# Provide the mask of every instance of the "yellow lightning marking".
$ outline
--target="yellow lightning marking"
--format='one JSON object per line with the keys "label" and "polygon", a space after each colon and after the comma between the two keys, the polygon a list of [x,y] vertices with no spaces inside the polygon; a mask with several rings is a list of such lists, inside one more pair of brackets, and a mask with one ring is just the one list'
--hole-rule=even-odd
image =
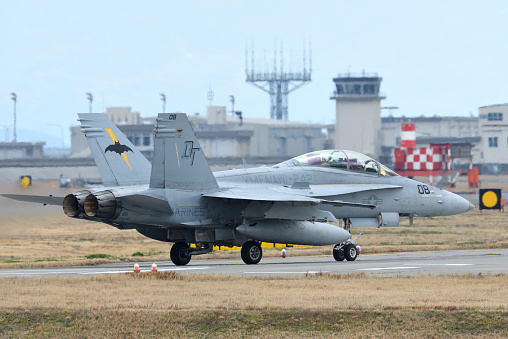
{"label": "yellow lightning marking", "polygon": [[118,141],[111,130],[112,129],[107,128],[109,129],[106,129],[106,130],[110,136],[112,138],[113,142],[118,142]]}
{"label": "yellow lightning marking", "polygon": [[127,159],[128,159],[125,153],[122,153],[122,155],[125,161],[128,165],[131,170],[132,170],[132,168],[130,164]]}
{"label": "yellow lightning marking", "polygon": [[178,149],[176,141],[175,143],[176,154],[177,158],[178,168],[180,168],[179,154]]}
{"label": "yellow lightning marking", "polygon": [[[118,142],[117,138],[115,136],[111,130],[112,129],[107,128],[106,130],[112,139],[114,143]],[[131,170],[132,170],[132,168],[125,153],[126,152],[121,153],[125,161]]]}

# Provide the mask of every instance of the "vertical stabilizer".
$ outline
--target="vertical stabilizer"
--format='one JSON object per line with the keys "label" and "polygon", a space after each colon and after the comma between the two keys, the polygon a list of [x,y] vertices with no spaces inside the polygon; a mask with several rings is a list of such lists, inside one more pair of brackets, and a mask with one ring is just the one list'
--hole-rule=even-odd
{"label": "vertical stabilizer", "polygon": [[88,113],[86,114],[78,114],[81,125],[81,130],[85,135],[87,140],[96,164],[105,186],[119,186],[149,184],[151,166],[149,162],[140,152],[108,118],[105,114],[99,113]]}
{"label": "vertical stabilizer", "polygon": [[155,142],[152,165],[152,171],[150,179],[150,187],[157,188],[166,188],[188,190],[211,190],[218,187],[217,183],[206,158],[201,148],[186,114],[182,113],[159,113],[155,130]]}

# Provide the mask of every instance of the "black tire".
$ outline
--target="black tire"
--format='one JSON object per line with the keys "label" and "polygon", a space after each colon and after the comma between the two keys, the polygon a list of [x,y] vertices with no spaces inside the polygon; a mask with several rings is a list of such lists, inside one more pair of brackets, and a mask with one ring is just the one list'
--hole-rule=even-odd
{"label": "black tire", "polygon": [[354,244],[349,244],[344,247],[344,251],[345,259],[348,261],[352,261],[356,260],[357,256],[357,252],[356,247]]}
{"label": "black tire", "polygon": [[343,261],[345,259],[344,248],[337,249],[335,249],[339,247],[339,245],[336,245],[333,250],[333,256],[336,261]]}
{"label": "black tire", "polygon": [[182,242],[176,242],[172,247],[170,252],[170,256],[173,263],[178,266],[183,266],[187,265],[190,261],[192,256],[188,254],[190,246],[186,243]]}
{"label": "black tire", "polygon": [[261,247],[259,243],[255,241],[247,241],[242,247],[241,252],[241,256],[243,261],[247,264],[258,264],[262,257],[262,251]]}

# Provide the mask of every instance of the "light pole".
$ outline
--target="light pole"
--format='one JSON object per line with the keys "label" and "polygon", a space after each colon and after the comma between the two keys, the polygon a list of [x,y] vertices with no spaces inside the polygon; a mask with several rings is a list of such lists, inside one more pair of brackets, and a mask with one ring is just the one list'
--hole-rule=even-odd
{"label": "light pole", "polygon": [[162,103],[163,113],[165,113],[166,99],[166,95],[162,93],[160,93]]}
{"label": "light pole", "polygon": [[88,101],[89,99],[89,113],[92,113],[92,107],[93,97],[92,93],[88,92],[86,93],[87,99]]}
{"label": "light pole", "polygon": [[14,138],[13,142],[17,142],[16,122],[16,109],[17,97],[16,93],[12,92],[11,95],[11,99],[13,100],[14,104]]}
{"label": "light pole", "polygon": [[232,104],[232,109],[231,113],[234,114],[235,114],[234,106],[235,104],[235,99],[233,95],[230,95],[230,101]]}

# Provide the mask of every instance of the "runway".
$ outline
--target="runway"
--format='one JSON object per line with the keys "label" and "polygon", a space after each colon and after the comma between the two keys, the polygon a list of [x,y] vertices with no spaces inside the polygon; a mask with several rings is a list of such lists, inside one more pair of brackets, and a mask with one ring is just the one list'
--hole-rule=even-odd
{"label": "runway", "polygon": [[[287,276],[311,274],[322,272],[337,274],[357,273],[362,272],[378,275],[397,275],[434,274],[432,275],[463,273],[484,274],[508,273],[508,249],[486,250],[441,251],[433,252],[414,252],[387,254],[360,255],[355,262],[337,262],[330,256],[323,256],[276,258],[266,258],[256,265],[246,265],[240,259],[236,260],[215,259],[211,260],[193,260],[186,266],[176,266],[169,261],[156,263],[160,272],[172,271],[184,274],[204,273],[209,274],[225,274],[255,276]],[[128,262],[103,264],[95,266],[52,268],[34,269],[6,269],[0,270],[0,278],[13,277],[38,278],[58,275],[63,277],[74,276],[110,274],[116,274],[132,272],[134,263]],[[140,262],[141,273],[151,271],[151,262]]]}

